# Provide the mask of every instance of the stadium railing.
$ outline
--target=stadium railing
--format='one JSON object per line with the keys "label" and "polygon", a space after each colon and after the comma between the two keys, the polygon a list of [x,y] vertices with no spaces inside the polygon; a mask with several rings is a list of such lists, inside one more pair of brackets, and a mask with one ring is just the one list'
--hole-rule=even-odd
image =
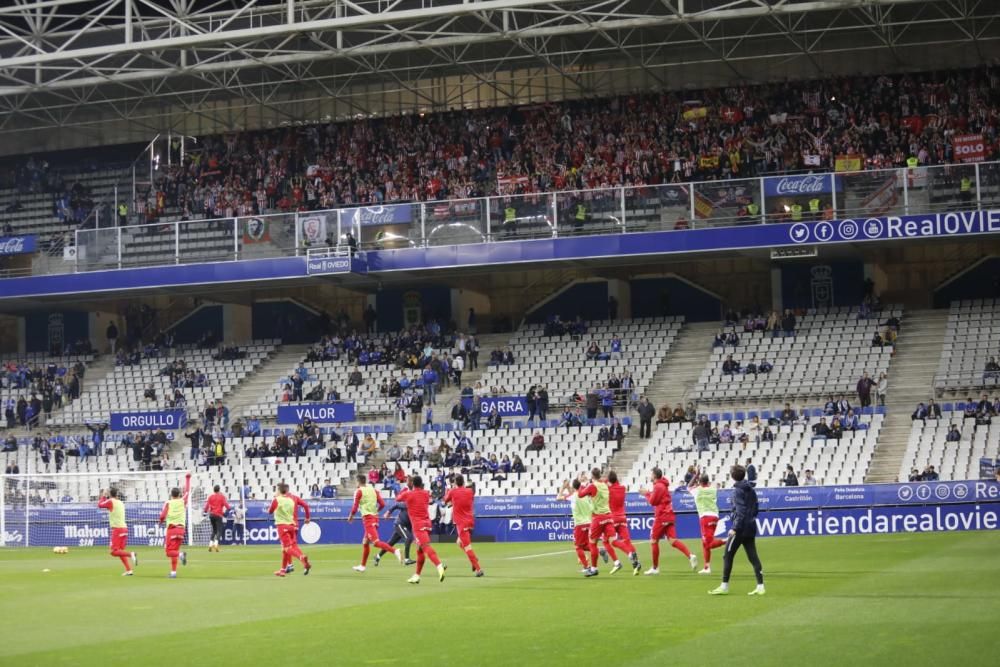
{"label": "stadium railing", "polygon": [[80,271],[199,262],[224,261],[303,255],[312,247],[351,246],[364,250],[498,242],[503,240],[697,229],[801,220],[837,219],[984,209],[1000,204],[1000,161],[852,172],[823,173],[495,196],[422,202],[405,202],[314,211],[77,230],[73,270]]}

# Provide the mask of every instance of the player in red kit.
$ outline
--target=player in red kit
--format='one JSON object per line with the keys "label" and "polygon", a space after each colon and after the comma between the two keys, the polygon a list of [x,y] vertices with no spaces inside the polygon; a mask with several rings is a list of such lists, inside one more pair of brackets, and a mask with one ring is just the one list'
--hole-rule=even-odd
{"label": "player in red kit", "polygon": [[176,578],[177,563],[179,559],[182,565],[186,565],[186,552],[181,551],[186,535],[187,502],[189,497],[191,473],[187,472],[185,478],[185,486],[183,494],[179,488],[172,488],[170,499],[165,503],[158,520],[166,525],[166,531],[164,543],[165,554],[169,558],[171,565],[170,578]]}
{"label": "player in red kit", "polygon": [[576,492],[579,498],[592,498],[593,508],[590,529],[590,546],[591,566],[585,576],[596,576],[598,572],[596,565],[599,554],[597,544],[599,540],[603,540],[604,548],[614,562],[611,572],[613,574],[620,570],[622,566],[612,545],[612,541],[616,538],[609,502],[609,491],[608,484],[602,478],[602,474],[600,468],[594,468],[591,472],[591,481]]}
{"label": "player in red kit", "polygon": [[659,575],[658,566],[660,553],[659,542],[665,536],[672,546],[687,557],[692,570],[697,569],[697,559],[683,543],[677,539],[676,530],[676,517],[673,509],[668,480],[664,477],[660,468],[654,467],[651,472],[652,490],[643,493],[650,505],[654,507],[654,523],[650,535],[652,559],[652,567],[644,573],[648,575]]}
{"label": "player in red kit", "polygon": [[369,486],[365,475],[361,474],[356,476],[357,488],[354,498],[354,502],[348,517],[348,523],[352,522],[355,514],[360,510],[362,517],[364,530],[362,559],[360,565],[354,566],[352,570],[364,573],[372,544],[384,552],[389,551],[393,552],[397,559],[402,563],[402,556],[399,550],[381,540],[379,533],[379,512],[385,507],[385,503],[381,496],[373,486]]}
{"label": "player in red kit", "polygon": [[298,546],[296,537],[298,529],[298,508],[303,508],[305,515],[304,522],[308,524],[310,520],[310,508],[301,498],[289,493],[289,486],[282,482],[277,488],[278,492],[268,509],[269,513],[274,515],[275,521],[282,547],[282,567],[273,574],[279,577],[285,577],[293,558],[299,559],[304,568],[304,575],[309,575],[311,568],[309,560]]}
{"label": "player in red kit", "polygon": [[109,511],[109,524],[111,532],[110,539],[110,555],[119,558],[124,566],[125,570],[123,576],[133,576],[132,565],[138,564],[135,552],[126,551],[128,539],[128,529],[125,516],[125,506],[119,498],[119,493],[115,487],[108,490],[102,490],[98,507]]}
{"label": "player in red kit", "polygon": [[452,507],[452,519],[457,532],[457,544],[465,551],[476,577],[485,576],[471,544],[471,536],[474,526],[474,488],[464,486],[464,478],[461,474],[457,474],[454,479],[454,485],[449,489],[444,498],[444,503]]}
{"label": "player in red kit", "polygon": [[227,511],[232,510],[225,495],[220,492],[220,485],[214,485],[213,494],[209,495],[203,508],[203,513],[208,513],[212,528],[212,534],[209,545],[209,551],[220,552],[219,546],[224,528],[224,516]]}
{"label": "player in red kit", "polygon": [[636,550],[631,541],[625,507],[627,489],[619,481],[616,471],[612,470],[608,474],[609,506],[617,539],[613,540],[612,544],[627,554],[633,569],[633,575],[638,576],[641,572],[641,567]]}
{"label": "player in red kit", "polygon": [[410,481],[410,488],[402,491],[396,496],[396,501],[406,505],[413,529],[413,536],[418,548],[416,568],[416,572],[407,582],[419,585],[421,573],[424,563],[427,558],[436,566],[440,582],[444,581],[447,566],[441,562],[430,543],[430,535],[432,526],[428,511],[431,498],[429,493],[423,488],[423,479],[418,475],[414,475]]}

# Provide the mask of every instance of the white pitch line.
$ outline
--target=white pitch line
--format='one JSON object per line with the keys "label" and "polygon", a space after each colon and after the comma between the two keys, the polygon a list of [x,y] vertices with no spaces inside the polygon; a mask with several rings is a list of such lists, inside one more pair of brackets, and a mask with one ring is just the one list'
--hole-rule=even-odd
{"label": "white pitch line", "polygon": [[522,556],[508,557],[503,560],[517,560],[541,558],[545,557],[570,554],[575,552],[572,550],[562,550],[564,551],[551,552]]}

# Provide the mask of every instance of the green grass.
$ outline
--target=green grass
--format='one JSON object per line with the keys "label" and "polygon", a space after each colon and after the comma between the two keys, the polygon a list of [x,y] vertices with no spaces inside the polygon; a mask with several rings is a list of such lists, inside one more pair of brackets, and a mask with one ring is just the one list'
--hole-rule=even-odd
{"label": "green grass", "polygon": [[[454,543],[436,546],[450,567],[447,581],[439,583],[430,567],[419,587],[404,583],[410,571],[391,559],[361,575],[351,572],[361,547],[307,548],[315,566],[312,575],[275,579],[277,547],[229,548],[217,555],[195,548],[177,580],[166,579],[166,562],[160,549],[142,549],[136,577],[120,577],[121,565],[99,548],[76,548],[65,556],[38,549],[0,550],[0,664],[23,665],[340,665],[384,664],[485,665],[662,665],[666,664],[841,665],[993,665],[991,643],[1000,614],[1000,533],[969,533],[765,539],[758,542],[767,577],[767,597],[746,597],[754,581],[743,554],[738,557],[729,598],[708,597],[719,578],[694,575],[678,552],[665,548],[659,577],[633,577],[626,571],[584,580],[566,544],[481,544],[477,548],[488,576],[474,580],[465,559]],[[648,559],[647,544],[638,553]]]}

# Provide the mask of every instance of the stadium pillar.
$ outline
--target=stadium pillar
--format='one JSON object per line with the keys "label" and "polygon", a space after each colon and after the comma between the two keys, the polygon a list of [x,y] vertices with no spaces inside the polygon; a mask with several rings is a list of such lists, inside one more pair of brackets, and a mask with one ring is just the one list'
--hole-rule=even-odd
{"label": "stadium pillar", "polygon": [[238,218],[234,217],[232,220],[233,226],[234,257],[234,260],[239,260],[239,223]]}
{"label": "stadium pillar", "polygon": [[420,212],[420,245],[424,247],[428,246],[427,245],[426,232],[426,206],[420,204],[419,208]]}
{"label": "stadium pillar", "polygon": [[694,183],[688,183],[689,197],[689,215],[690,225],[692,229],[696,227],[696,217],[695,196]]}
{"label": "stadium pillar", "polygon": [[[300,252],[300,233],[299,214],[296,212],[293,219],[294,229],[294,234],[295,256],[299,256]],[[339,244],[339,211],[337,211],[338,224],[337,229],[337,244]]]}
{"label": "stadium pillar", "polygon": [[625,188],[621,187],[619,190],[620,198],[620,205],[621,225],[623,233],[627,231],[626,224],[626,209]]}
{"label": "stadium pillar", "polygon": [[492,241],[491,230],[491,207],[492,199],[488,197],[485,201],[484,210],[485,208],[485,228],[486,238],[487,242]]}
{"label": "stadium pillar", "polygon": [[910,214],[909,203],[909,174],[908,170],[899,170],[901,173],[901,178],[903,186],[904,214]]}
{"label": "stadium pillar", "polygon": [[556,193],[552,193],[551,198],[552,231],[552,238],[558,238],[558,203]]}
{"label": "stadium pillar", "polygon": [[[765,189],[765,179],[762,177],[758,177],[759,185],[759,195],[761,224],[766,224],[767,207],[765,201],[766,192]],[[836,206],[834,203],[834,210],[836,210]]]}
{"label": "stadium pillar", "polygon": [[981,208],[981,194],[980,167],[980,163],[976,162],[978,163],[974,163],[975,184],[976,194],[976,208],[979,209]]}
{"label": "stadium pillar", "polygon": [[174,242],[175,264],[179,264],[180,262],[179,258],[180,252],[180,239],[179,241],[180,233],[180,222],[176,221],[174,224]]}
{"label": "stadium pillar", "polygon": [[837,182],[836,175],[832,175],[830,178],[831,182],[831,205],[833,212],[833,217],[836,218],[837,216]]}

